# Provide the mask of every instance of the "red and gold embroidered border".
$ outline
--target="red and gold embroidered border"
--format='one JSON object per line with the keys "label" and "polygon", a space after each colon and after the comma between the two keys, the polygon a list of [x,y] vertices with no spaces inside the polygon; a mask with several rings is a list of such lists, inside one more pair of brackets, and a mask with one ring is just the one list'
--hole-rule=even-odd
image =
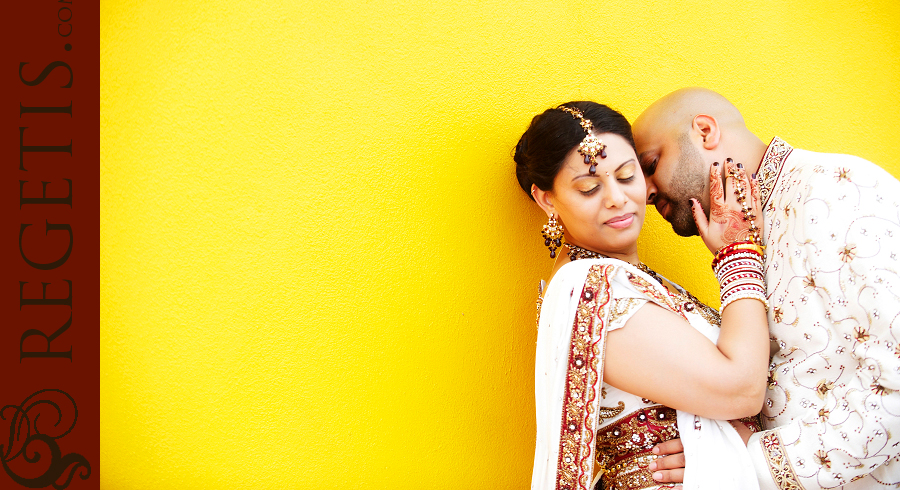
{"label": "red and gold embroidered border", "polygon": [[603,362],[602,342],[604,333],[604,320],[607,316],[604,312],[611,302],[609,279],[615,272],[615,265],[593,265],[589,270],[576,312],[569,352],[565,394],[563,405],[556,490],[588,490],[593,476],[593,459],[595,430],[594,423],[594,407],[601,385]]}
{"label": "red and gold embroidered border", "polygon": [[764,209],[774,188],[783,163],[793,149],[789,144],[775,136],[768,147],[758,170],[760,187],[760,192],[762,207]]}
{"label": "red and gold embroidered border", "polygon": [[631,284],[641,292],[650,298],[654,299],[657,304],[672,311],[681,315],[686,321],[687,319],[681,305],[677,304],[671,294],[667,291],[664,293],[651,283],[639,276],[635,275],[630,272],[626,271],[626,276]]}
{"label": "red and gold embroidered border", "polygon": [[772,431],[767,433],[760,438],[760,443],[768,463],[769,469],[774,481],[780,490],[804,490],[789,462],[788,457],[777,431]]}

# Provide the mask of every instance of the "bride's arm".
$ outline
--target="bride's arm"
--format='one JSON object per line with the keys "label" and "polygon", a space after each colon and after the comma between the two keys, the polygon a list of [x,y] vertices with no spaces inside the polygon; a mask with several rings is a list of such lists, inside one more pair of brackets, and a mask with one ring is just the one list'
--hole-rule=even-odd
{"label": "bride's arm", "polygon": [[609,333],[604,364],[604,380],[612,386],[676,409],[715,419],[727,420],[757,414],[762,406],[766,383],[769,345],[765,311],[762,303],[752,299],[740,299],[728,305],[723,313],[721,333],[717,344],[713,344],[680,316],[651,303],[646,304],[630,318],[624,327]]}
{"label": "bride's arm", "polygon": [[[764,304],[759,300],[746,298],[732,301],[724,308],[718,344],[713,344],[679,315],[651,303],[646,304],[626,322],[625,327],[611,332],[608,337],[604,377],[606,382],[616,387],[674,408],[710,418],[726,420],[758,414],[764,398],[769,356],[768,324]],[[746,177],[745,172],[729,160],[725,165],[713,165],[710,175],[710,218],[708,222],[699,203],[693,202],[694,217],[703,240],[710,250],[715,251],[736,240],[746,239],[753,231],[749,221],[744,220],[739,199],[735,198],[735,179],[739,179],[743,189],[749,189],[749,212],[757,216],[754,225],[761,224],[758,191]],[[728,179],[722,180],[722,168],[729,173]]]}

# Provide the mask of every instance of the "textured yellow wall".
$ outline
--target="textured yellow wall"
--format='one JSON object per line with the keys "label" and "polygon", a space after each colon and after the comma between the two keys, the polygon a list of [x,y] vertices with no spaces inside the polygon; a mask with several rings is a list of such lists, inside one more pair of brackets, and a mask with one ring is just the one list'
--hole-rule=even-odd
{"label": "textured yellow wall", "polygon": [[[724,93],[742,109],[751,128],[764,140],[777,133],[799,148],[859,154],[900,175],[897,117],[900,102],[900,8],[895,0],[855,3],[816,0],[769,2],[480,1],[180,2],[108,0],[101,4],[101,289],[102,489],[116,489],[524,488],[530,479],[534,432],[533,365],[535,285],[552,265],[538,235],[544,217],[515,184],[510,151],[533,114],[566,100],[589,99],[610,103],[631,119],[657,97],[682,86],[703,85]],[[680,240],[652,209],[639,246],[645,261],[710,301],[717,294],[700,240]]]}

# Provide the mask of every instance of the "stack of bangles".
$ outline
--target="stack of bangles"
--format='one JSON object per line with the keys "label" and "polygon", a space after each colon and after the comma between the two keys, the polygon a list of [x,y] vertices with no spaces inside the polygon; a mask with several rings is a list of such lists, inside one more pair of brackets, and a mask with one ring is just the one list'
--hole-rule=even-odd
{"label": "stack of bangles", "polygon": [[750,241],[743,241],[733,243],[720,249],[716,254],[712,264],[713,269],[720,285],[721,297],[720,313],[724,311],[726,306],[739,299],[755,299],[763,303],[766,309],[768,309],[765,284],[763,263],[764,251],[762,247]]}

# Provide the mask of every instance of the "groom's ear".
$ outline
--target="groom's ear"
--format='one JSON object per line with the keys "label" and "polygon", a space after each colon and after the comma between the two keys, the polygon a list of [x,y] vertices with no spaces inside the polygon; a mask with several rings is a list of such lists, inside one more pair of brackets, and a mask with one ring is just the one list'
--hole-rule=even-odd
{"label": "groom's ear", "polygon": [[717,148],[721,136],[720,129],[716,120],[713,116],[702,114],[697,114],[692,121],[692,130],[700,136],[702,140],[702,145],[704,149],[711,150]]}

